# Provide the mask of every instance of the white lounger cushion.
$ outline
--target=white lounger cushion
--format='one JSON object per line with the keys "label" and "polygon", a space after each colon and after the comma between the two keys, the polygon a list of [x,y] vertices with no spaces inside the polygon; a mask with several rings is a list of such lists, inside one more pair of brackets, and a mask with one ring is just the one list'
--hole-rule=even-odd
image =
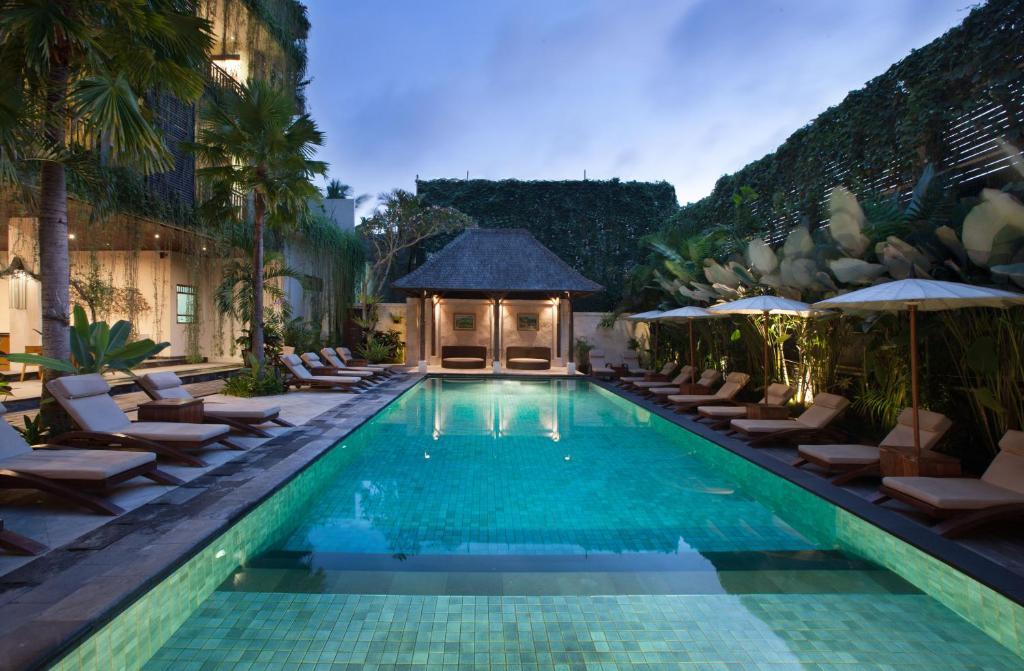
{"label": "white lounger cushion", "polygon": [[528,363],[530,364],[549,363],[548,359],[539,358],[521,357],[509,358],[508,361],[510,363]]}
{"label": "white lounger cushion", "polygon": [[116,476],[131,469],[155,462],[157,455],[147,452],[79,449],[38,449],[22,455],[6,459],[0,460],[0,469],[8,469],[56,480],[63,479],[102,480]]}
{"label": "white lounger cushion", "polygon": [[747,414],[747,410],[746,406],[737,406],[725,405],[723,406],[698,406],[698,412],[703,415],[714,418],[719,418],[723,419],[730,418],[745,418]]}
{"label": "white lounger cushion", "polygon": [[841,465],[869,465],[880,460],[880,450],[877,446],[854,444],[835,444],[831,445],[802,445],[798,446],[799,455],[807,455],[830,464]]}
{"label": "white lounger cushion", "polygon": [[204,415],[214,417],[238,418],[255,420],[276,417],[280,412],[280,407],[276,406],[256,407],[241,403],[204,402]]}
{"label": "white lounger cushion", "polygon": [[360,382],[361,378],[346,376],[322,376],[318,375],[316,376],[311,376],[307,379],[322,382],[328,382],[339,385],[352,385]]}
{"label": "white lounger cushion", "polygon": [[441,361],[445,362],[460,363],[484,363],[485,360],[483,358],[475,357],[446,357]]}
{"label": "white lounger cushion", "polygon": [[194,397],[182,386],[182,382],[178,376],[172,372],[162,372],[160,373],[150,373],[142,376],[140,383],[145,387],[158,399],[190,399]]}
{"label": "white lounger cushion", "polygon": [[117,431],[129,436],[141,438],[163,443],[188,442],[201,442],[220,436],[225,436],[231,431],[227,425],[207,424],[199,424],[179,422],[135,422]]}
{"label": "white lounger cushion", "polygon": [[768,419],[747,419],[734,419],[731,423],[733,426],[749,433],[765,433],[791,429],[810,428],[800,423],[794,419],[780,419],[776,420]]}
{"label": "white lounger cushion", "polygon": [[977,510],[997,506],[1024,502],[1024,493],[1019,493],[981,480],[970,478],[893,477],[885,477],[882,482],[884,486],[907,495],[938,508],[949,510]]}
{"label": "white lounger cushion", "polygon": [[707,401],[715,400],[719,398],[716,394],[689,395],[672,394],[668,396],[668,400],[674,403],[689,404]]}

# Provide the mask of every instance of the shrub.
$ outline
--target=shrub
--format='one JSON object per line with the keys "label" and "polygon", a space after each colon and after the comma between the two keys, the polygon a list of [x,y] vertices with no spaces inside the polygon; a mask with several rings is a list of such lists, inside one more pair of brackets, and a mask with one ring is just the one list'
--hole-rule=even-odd
{"label": "shrub", "polygon": [[282,394],[286,392],[284,380],[278,369],[272,366],[262,366],[249,354],[247,358],[249,362],[249,366],[235,376],[228,378],[222,391],[226,395],[244,397],[268,396]]}

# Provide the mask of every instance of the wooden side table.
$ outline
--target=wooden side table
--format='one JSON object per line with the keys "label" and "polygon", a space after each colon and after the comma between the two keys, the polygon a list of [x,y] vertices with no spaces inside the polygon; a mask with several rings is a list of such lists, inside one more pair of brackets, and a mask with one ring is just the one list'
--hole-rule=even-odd
{"label": "wooden side table", "polygon": [[780,405],[760,403],[751,403],[746,405],[747,414],[746,417],[750,419],[768,419],[772,420],[779,419],[787,419],[790,413],[789,408],[784,405]]}
{"label": "wooden side table", "polygon": [[163,399],[161,400],[154,400],[138,405],[138,420],[143,421],[191,423],[204,423],[203,401],[199,399]]}
{"label": "wooden side table", "polygon": [[927,450],[922,450],[919,461],[913,453],[913,448],[905,447],[890,447],[886,446],[880,448],[880,471],[882,476],[960,477],[961,473],[961,465],[960,460],[950,456]]}
{"label": "wooden side table", "polygon": [[679,395],[709,395],[712,393],[711,389],[702,385],[694,383],[684,383],[680,385]]}

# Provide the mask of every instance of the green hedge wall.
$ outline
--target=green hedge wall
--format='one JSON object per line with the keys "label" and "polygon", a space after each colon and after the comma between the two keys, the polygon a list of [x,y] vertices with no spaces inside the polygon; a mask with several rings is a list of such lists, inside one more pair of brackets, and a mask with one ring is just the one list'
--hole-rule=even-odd
{"label": "green hedge wall", "polygon": [[[685,206],[673,217],[672,226],[684,233],[699,233],[707,224],[726,223],[733,219],[733,195],[742,187],[752,187],[760,196],[756,214],[772,229],[765,232],[774,239],[802,220],[813,225],[827,217],[823,201],[829,189],[843,183],[857,192],[903,189],[912,185],[928,162],[949,173],[953,185],[972,179],[972,189],[1006,177],[1011,171],[1007,160],[997,174],[983,176],[987,169],[970,163],[977,142],[991,152],[999,136],[1019,147],[1024,137],[1022,104],[1024,75],[1024,0],[991,0],[971,11],[962,24],[897,63],[789,137],[776,151],[720,179],[710,196]],[[990,111],[984,118],[963,118],[966,112]]]}
{"label": "green hedge wall", "polygon": [[[525,228],[561,258],[587,277],[603,285],[605,292],[573,302],[577,310],[610,310],[618,304],[622,294],[623,280],[631,269],[645,258],[646,254],[641,238],[659,228],[678,208],[674,187],[666,182],[653,183],[610,181],[568,181],[470,180],[439,179],[417,181],[417,193],[428,205],[454,207],[473,218],[479,226],[489,228]],[[431,241],[415,261],[422,261],[423,253],[438,249],[452,238],[447,237]]]}

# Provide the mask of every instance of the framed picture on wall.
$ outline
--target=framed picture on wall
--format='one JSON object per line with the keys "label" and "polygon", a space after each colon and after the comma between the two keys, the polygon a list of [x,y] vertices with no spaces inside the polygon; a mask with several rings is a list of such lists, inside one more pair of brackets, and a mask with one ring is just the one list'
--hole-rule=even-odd
{"label": "framed picture on wall", "polygon": [[453,315],[453,329],[461,331],[472,331],[476,329],[475,314],[469,313],[457,313]]}
{"label": "framed picture on wall", "polygon": [[539,331],[539,315],[536,313],[517,313],[517,330],[524,331]]}

